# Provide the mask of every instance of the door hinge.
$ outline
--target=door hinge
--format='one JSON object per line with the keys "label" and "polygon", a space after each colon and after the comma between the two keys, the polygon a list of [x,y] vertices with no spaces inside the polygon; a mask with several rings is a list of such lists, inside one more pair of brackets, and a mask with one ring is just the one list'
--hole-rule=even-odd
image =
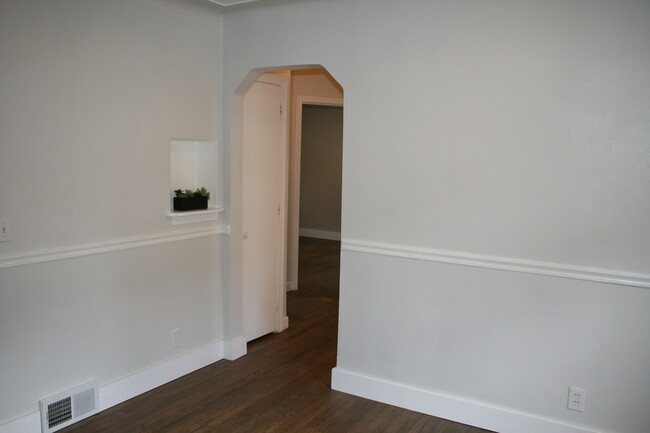
{"label": "door hinge", "polygon": [[280,104],[280,111],[281,115],[283,111],[283,106],[284,105]]}

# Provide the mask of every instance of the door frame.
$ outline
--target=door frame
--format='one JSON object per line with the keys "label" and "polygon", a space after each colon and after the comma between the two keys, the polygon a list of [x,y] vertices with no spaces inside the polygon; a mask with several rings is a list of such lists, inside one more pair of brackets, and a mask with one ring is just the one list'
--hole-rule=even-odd
{"label": "door frame", "polygon": [[[278,158],[280,176],[279,183],[279,213],[277,259],[277,276],[276,287],[277,311],[274,332],[281,332],[288,328],[288,318],[286,310],[286,295],[284,290],[286,278],[287,225],[288,213],[288,164],[289,143],[288,138],[289,116],[287,115],[289,103],[288,85],[289,81],[288,74],[280,73],[264,73],[254,80],[257,82],[279,86],[280,90],[280,154]],[[246,270],[245,263],[242,255],[242,275]],[[247,210],[242,207],[242,214]],[[245,321],[247,317],[241,317]],[[242,125],[244,129],[247,125]]]}
{"label": "door frame", "polygon": [[291,203],[291,207],[289,210],[289,222],[288,233],[289,241],[287,257],[286,284],[286,291],[298,290],[299,232],[300,188],[301,154],[302,116],[303,105],[310,105],[333,106],[344,107],[344,98],[339,98],[304,95],[297,95],[294,110],[294,120],[292,146],[292,155],[290,163],[291,179],[289,203]]}

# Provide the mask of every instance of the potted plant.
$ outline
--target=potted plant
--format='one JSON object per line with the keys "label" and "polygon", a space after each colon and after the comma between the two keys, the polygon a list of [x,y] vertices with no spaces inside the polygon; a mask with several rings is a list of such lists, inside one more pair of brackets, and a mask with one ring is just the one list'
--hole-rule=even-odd
{"label": "potted plant", "polygon": [[189,211],[194,210],[207,209],[208,205],[209,193],[204,186],[195,190],[188,189],[182,190],[180,189],[174,190],[175,196],[173,200],[173,205],[174,211]]}

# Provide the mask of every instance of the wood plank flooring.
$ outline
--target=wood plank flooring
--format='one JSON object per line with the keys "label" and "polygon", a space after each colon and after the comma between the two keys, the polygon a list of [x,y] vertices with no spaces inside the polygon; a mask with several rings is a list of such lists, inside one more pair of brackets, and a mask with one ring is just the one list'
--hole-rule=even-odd
{"label": "wood plank flooring", "polygon": [[487,431],[356,397],[329,389],[331,370],[335,365],[338,314],[339,242],[301,237],[299,290],[288,294],[289,329],[279,334],[271,334],[249,343],[247,355],[235,361],[220,361],[132,399],[62,430],[66,433],[123,433],[159,432],[180,433],[235,432],[314,433],[318,432],[449,433],[483,433]]}

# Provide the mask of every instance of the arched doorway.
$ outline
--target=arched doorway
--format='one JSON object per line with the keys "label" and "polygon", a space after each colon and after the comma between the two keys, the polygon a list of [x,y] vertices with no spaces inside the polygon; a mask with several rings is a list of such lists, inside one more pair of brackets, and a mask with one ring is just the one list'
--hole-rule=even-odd
{"label": "arched doorway", "polygon": [[[245,244],[251,240],[252,233],[247,227],[246,213],[256,212],[251,205],[251,196],[247,199],[244,194],[255,195],[255,190],[247,189],[246,185],[253,185],[258,174],[250,163],[250,152],[245,149],[246,143],[250,135],[249,126],[254,120],[246,119],[247,105],[246,96],[252,87],[260,87],[256,83],[267,81],[269,75],[289,77],[289,85],[286,91],[289,98],[289,102],[281,105],[282,115],[279,120],[286,129],[279,148],[279,166],[272,176],[279,176],[279,206],[276,210],[280,225],[277,230],[280,265],[273,279],[279,279],[281,283],[274,287],[276,303],[269,308],[275,308],[275,314],[273,332],[280,332],[288,327],[288,318],[286,314],[286,289],[296,289],[299,227],[298,219],[299,191],[299,168],[300,140],[295,137],[295,125],[297,101],[300,95],[301,104],[308,103],[342,105],[342,87],[319,65],[265,68],[253,69],[239,85],[233,99],[231,148],[235,154],[239,146],[241,153],[241,190],[231,190],[232,197],[241,196],[241,229],[234,231],[231,241],[236,245],[231,251],[241,251],[241,266],[233,266],[231,281],[235,290],[241,281],[242,313],[242,329],[246,329],[247,323],[252,320],[251,315],[258,314],[247,302],[255,295],[247,287],[248,281],[247,272],[255,272],[255,264],[248,262],[250,258]],[[308,90],[307,94],[299,94],[292,90],[292,74],[300,76],[299,81],[304,85],[310,73],[307,71],[314,71],[312,85],[320,81],[334,82],[340,91],[338,95],[324,95],[318,91],[318,85]],[[275,183],[275,179],[266,179],[270,183]],[[246,336],[246,341],[250,340],[254,335]],[[296,276],[287,278],[291,274]],[[237,257],[230,259],[236,261]]]}

